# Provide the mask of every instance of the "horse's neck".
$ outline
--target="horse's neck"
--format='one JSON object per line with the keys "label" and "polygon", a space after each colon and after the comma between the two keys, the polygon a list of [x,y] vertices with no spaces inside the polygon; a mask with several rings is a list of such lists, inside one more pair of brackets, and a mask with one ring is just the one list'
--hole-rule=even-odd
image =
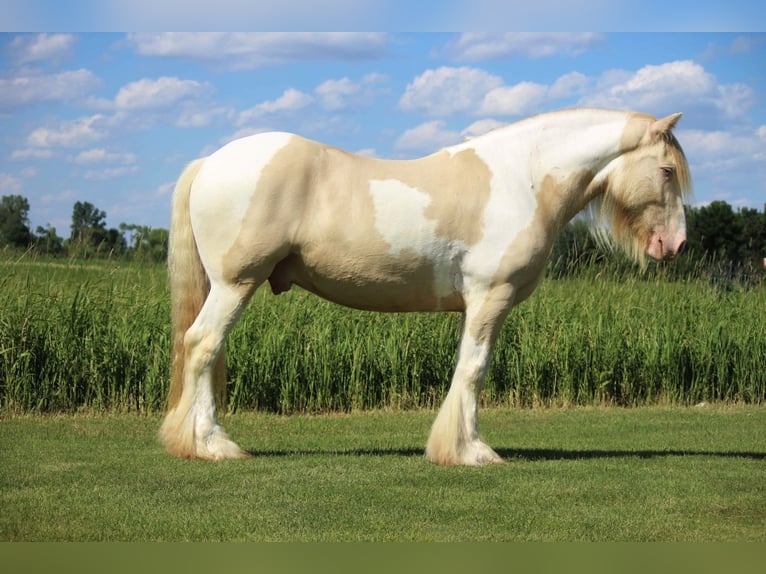
{"label": "horse's neck", "polygon": [[628,115],[618,112],[595,110],[574,110],[540,115],[495,131],[475,140],[476,149],[494,150],[490,155],[497,162],[517,161],[523,164],[517,167],[527,167],[538,177],[547,175],[555,170],[561,177],[586,170],[598,172],[621,153],[621,142]]}
{"label": "horse's neck", "polygon": [[567,212],[558,214],[557,218],[564,223],[570,219],[603,189],[591,184],[608,165],[624,152],[621,145],[628,114],[593,110],[583,111],[579,110],[541,115],[495,131],[462,144],[471,147],[488,163],[498,186],[507,185],[515,194],[528,190],[535,194],[548,183],[553,182],[560,187],[558,193],[570,194],[566,203]]}

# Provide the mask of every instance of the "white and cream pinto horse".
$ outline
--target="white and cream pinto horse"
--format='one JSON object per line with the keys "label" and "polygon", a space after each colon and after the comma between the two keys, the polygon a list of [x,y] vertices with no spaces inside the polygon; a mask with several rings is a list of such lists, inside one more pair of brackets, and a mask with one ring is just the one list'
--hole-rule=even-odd
{"label": "white and cream pinto horse", "polygon": [[539,115],[415,160],[384,160],[358,156],[289,133],[264,133],[233,141],[206,158],[191,162],[178,181],[173,198],[169,262],[173,321],[173,366],[168,411],[159,435],[168,451],[182,458],[227,459],[249,456],[228,437],[216,419],[216,403],[224,392],[223,342],[254,291],[267,280],[276,295],[296,285],[338,304],[373,311],[454,311],[464,314],[457,362],[449,390],[432,428],[425,455],[435,463],[473,465],[501,462],[501,458],[480,439],[477,422],[477,399],[498,332],[510,309],[533,293],[557,232],[589,203],[615,240],[636,258],[674,259],[685,242],[684,195],[691,185],[686,158],[671,131],[681,114],[659,119],[640,113],[587,109],[574,109]]}

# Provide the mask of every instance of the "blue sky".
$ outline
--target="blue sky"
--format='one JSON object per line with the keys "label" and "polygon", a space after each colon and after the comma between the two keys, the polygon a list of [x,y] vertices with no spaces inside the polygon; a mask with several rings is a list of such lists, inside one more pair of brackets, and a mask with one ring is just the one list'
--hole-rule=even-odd
{"label": "blue sky", "polygon": [[325,33],[45,33],[0,33],[0,195],[21,194],[29,199],[31,227],[50,224],[67,237],[73,202],[87,200],[106,212],[109,227],[124,222],[167,228],[172,185],[185,164],[236,137],[271,129],[291,131],[356,152],[383,157],[415,157],[538,112],[573,106],[596,106],[637,110],[660,116],[679,111],[685,113],[676,131],[691,163],[697,205],[721,198],[736,206],[765,208],[766,185],[766,34],[748,32],[514,33],[375,32]]}

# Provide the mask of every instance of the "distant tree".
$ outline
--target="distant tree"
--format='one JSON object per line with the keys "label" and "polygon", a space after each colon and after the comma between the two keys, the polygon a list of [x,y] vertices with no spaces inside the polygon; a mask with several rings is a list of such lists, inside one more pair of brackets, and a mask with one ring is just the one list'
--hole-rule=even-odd
{"label": "distant tree", "polygon": [[56,232],[56,229],[47,224],[46,227],[38,226],[36,229],[35,245],[38,252],[52,255],[62,255],[65,251],[63,238],[59,237]]}
{"label": "distant tree", "polygon": [[95,255],[120,255],[125,252],[126,244],[124,236],[118,229],[106,229],[106,213],[98,209],[91,203],[78,201],[73,206],[71,230],[68,246],[71,253],[75,255],[87,257]]}
{"label": "distant tree", "polygon": [[140,251],[146,240],[151,228],[147,226],[143,226],[135,224],[120,223],[119,228],[127,237],[126,241],[128,250],[131,255],[135,255],[139,251]]}
{"label": "distant tree", "polygon": [[685,247],[685,254],[700,255],[704,253],[699,235],[697,229],[697,209],[689,205],[684,205],[685,211],[686,229],[687,235]]}
{"label": "distant tree", "polygon": [[120,255],[124,254],[127,246],[125,238],[121,231],[115,228],[111,228],[107,230],[105,240],[97,247],[100,253],[111,255]]}
{"label": "distant tree", "polygon": [[95,247],[105,239],[106,233],[106,228],[105,223],[106,213],[98,209],[89,202],[81,202],[77,201],[73,207],[71,225],[70,242],[75,245],[81,247]]}
{"label": "distant tree", "polygon": [[766,258],[766,207],[765,205],[762,213],[753,208],[743,208],[738,212],[739,226],[741,233],[739,244],[739,256],[742,262],[758,267],[762,268],[764,258]]}
{"label": "distant tree", "polygon": [[127,234],[129,238],[129,245],[128,249],[131,257],[136,260],[143,261],[162,262],[166,260],[168,247],[168,230],[161,228],[153,229],[149,226],[121,223],[120,230]]}
{"label": "distant tree", "polygon": [[[680,277],[686,274],[699,272],[699,259],[705,258],[714,265],[705,269],[721,272],[752,276],[752,271],[763,272],[763,260],[766,256],[766,205],[763,212],[750,208],[742,208],[735,211],[726,201],[714,201],[708,205],[699,207],[686,206],[687,248],[683,257],[668,267],[669,276]],[[575,275],[595,262],[599,265],[607,264],[612,271],[620,269],[630,272],[631,264],[619,250],[612,252],[602,247],[593,237],[583,221],[576,219],[566,225],[555,239],[548,265],[548,275],[557,278]]]}
{"label": "distant tree", "polygon": [[169,233],[167,229],[161,228],[157,228],[155,229],[151,229],[148,236],[148,244],[151,256],[151,260],[155,262],[163,262],[167,260],[169,241]]}
{"label": "distant tree", "polygon": [[0,246],[10,246],[26,248],[33,243],[33,237],[29,227],[29,205],[28,201],[25,197],[18,195],[10,195],[8,196],[3,196],[0,202]]}
{"label": "distant tree", "polygon": [[733,262],[739,262],[739,245],[742,239],[742,229],[738,218],[731,205],[723,201],[713,201],[708,205],[697,208],[690,225],[694,230],[694,243],[699,245],[700,249],[711,256],[715,256]]}

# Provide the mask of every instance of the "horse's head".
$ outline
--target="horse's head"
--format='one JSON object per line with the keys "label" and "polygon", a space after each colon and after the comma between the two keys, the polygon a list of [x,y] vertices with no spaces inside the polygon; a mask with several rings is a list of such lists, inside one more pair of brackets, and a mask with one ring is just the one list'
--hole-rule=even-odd
{"label": "horse's head", "polygon": [[686,230],[683,200],[691,190],[691,179],[687,161],[677,140],[671,131],[681,116],[680,112],[659,120],[643,116],[634,120],[646,128],[632,129],[634,142],[626,142],[631,147],[610,164],[606,178],[606,190],[601,202],[603,221],[607,223],[613,239],[638,261],[643,264],[647,255],[656,260],[673,260],[683,249],[686,238]]}

